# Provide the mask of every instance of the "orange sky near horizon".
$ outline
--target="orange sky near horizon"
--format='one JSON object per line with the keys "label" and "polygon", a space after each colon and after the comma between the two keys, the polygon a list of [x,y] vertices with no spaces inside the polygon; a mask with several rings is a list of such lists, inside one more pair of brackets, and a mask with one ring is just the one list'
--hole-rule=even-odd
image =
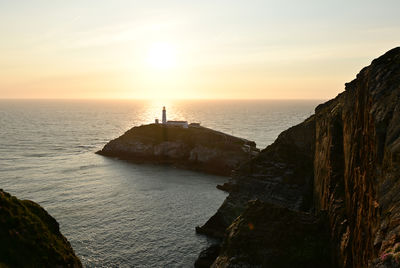
{"label": "orange sky near horizon", "polygon": [[130,1],[124,0],[110,1],[102,0],[96,1],[96,8],[90,1],[66,2],[38,0],[33,3],[29,1],[0,2],[0,37],[0,98],[77,99],[330,99],[345,89],[343,84],[353,79],[362,67],[369,65],[372,60],[398,44],[400,33],[400,21],[396,18],[400,5],[397,1],[385,1],[385,4],[370,0],[349,3],[344,1],[324,2],[309,0],[299,3],[293,0],[280,3],[254,0],[251,5],[243,1],[204,1],[200,2],[178,1]]}

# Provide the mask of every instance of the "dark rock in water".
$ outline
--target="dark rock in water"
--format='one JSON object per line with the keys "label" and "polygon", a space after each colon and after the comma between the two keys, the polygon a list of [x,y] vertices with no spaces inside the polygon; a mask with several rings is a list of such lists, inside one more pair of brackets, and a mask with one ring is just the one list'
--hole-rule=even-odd
{"label": "dark rock in water", "polygon": [[[299,242],[301,237],[306,240],[315,241],[304,247],[311,250],[311,258],[301,254],[309,262],[311,267],[400,267],[400,48],[395,48],[373,61],[371,65],[363,69],[352,82],[346,84],[346,90],[335,98],[317,107],[314,115],[302,123],[283,132],[274,143],[266,148],[255,158],[242,165],[235,173],[231,182],[236,187],[229,188],[230,194],[214,216],[203,226],[199,228],[200,232],[215,236],[225,237],[221,252],[212,267],[296,267],[307,265],[307,261],[296,266],[285,252],[286,242],[292,239]],[[331,242],[310,239],[310,232],[320,233],[325,222]],[[325,251],[321,251],[310,244],[331,249],[329,254]],[[257,199],[261,201],[251,203],[246,210],[246,203],[252,199]],[[322,257],[333,262],[318,264]],[[253,223],[254,231],[249,231],[248,223]],[[272,256],[281,256],[281,261]],[[326,215],[326,221],[319,215]]]}
{"label": "dark rock in water", "polygon": [[235,190],[235,188],[236,184],[231,182],[227,182],[221,185],[217,185],[216,188],[218,189],[229,193]]}
{"label": "dark rock in water", "polygon": [[254,142],[232,136],[227,134],[203,127],[196,126],[187,128],[157,124],[150,124],[138,127],[134,127],[118,138],[111,141],[101,150],[97,153],[102,155],[116,157],[141,163],[149,163],[170,164],[178,167],[226,176],[230,175],[232,170],[238,167],[240,163],[248,160],[257,155],[259,151]]}
{"label": "dark rock in water", "polygon": [[211,266],[218,256],[220,252],[221,247],[217,244],[215,244],[202,251],[199,256],[194,265],[195,268],[207,268]]}
{"label": "dark rock in water", "polygon": [[230,219],[225,219],[225,215],[220,211],[217,211],[207,222],[204,226],[197,226],[195,229],[197,234],[203,234],[208,235],[215,238],[223,238],[227,224],[227,221]]}
{"label": "dark rock in water", "polygon": [[29,200],[20,200],[0,189],[0,267],[82,267],[80,260],[75,254],[70,244],[64,236],[60,233],[59,226],[56,220],[52,217],[39,205]]}

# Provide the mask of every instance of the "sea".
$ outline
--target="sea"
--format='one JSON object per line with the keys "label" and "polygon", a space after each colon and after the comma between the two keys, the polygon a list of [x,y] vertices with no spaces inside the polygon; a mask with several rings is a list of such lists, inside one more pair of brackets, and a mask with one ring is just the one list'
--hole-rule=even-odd
{"label": "sea", "polygon": [[256,142],[258,148],[262,149],[273,142],[282,131],[301,122],[311,115],[321,100],[185,100],[175,101],[119,100],[0,100],[0,188],[22,199],[30,199],[40,204],[59,222],[61,231],[66,236],[85,267],[192,267],[200,251],[213,243],[212,239],[195,233],[195,227],[203,224],[215,213],[226,197],[226,193],[216,189],[216,185],[226,182],[228,178],[199,173],[166,166],[146,164],[135,164],[94,154],[110,140],[119,136],[132,127],[150,123],[161,116],[162,107],[166,106],[168,120],[186,120]]}

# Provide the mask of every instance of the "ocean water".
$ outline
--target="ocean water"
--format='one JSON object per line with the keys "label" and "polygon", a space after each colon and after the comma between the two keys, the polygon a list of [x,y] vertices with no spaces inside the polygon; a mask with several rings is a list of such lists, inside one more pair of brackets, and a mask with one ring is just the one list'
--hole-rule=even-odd
{"label": "ocean water", "polygon": [[205,126],[255,141],[260,149],[274,141],[280,132],[295,124],[299,123],[312,114],[319,101],[176,101],[161,102],[141,101],[39,100],[0,100],[0,188],[22,199],[30,199],[42,205],[60,224],[61,231],[68,239],[86,267],[192,267],[200,251],[213,242],[209,239],[195,233],[195,226],[203,224],[218,208],[226,197],[225,193],[216,189],[216,185],[225,182],[227,178],[209,175],[162,166],[150,165],[138,165],[93,154],[109,140],[117,137],[133,126],[153,122],[156,117],[161,118],[162,105],[166,106],[168,119],[177,119],[199,122]]}

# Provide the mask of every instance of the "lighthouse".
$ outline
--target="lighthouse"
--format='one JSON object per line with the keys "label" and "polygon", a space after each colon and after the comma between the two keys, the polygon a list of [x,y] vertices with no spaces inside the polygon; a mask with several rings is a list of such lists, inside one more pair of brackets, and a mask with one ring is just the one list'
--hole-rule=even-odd
{"label": "lighthouse", "polygon": [[[162,110],[162,124],[167,127],[176,127],[189,128],[189,126],[188,121],[167,121],[166,114],[166,110],[165,105]],[[200,123],[193,123],[192,122],[191,127],[200,127]],[[160,124],[159,123],[159,121],[156,117],[155,122],[156,125]]]}
{"label": "lighthouse", "polygon": [[167,123],[166,116],[166,110],[164,105],[162,112],[162,124],[166,124]]}

